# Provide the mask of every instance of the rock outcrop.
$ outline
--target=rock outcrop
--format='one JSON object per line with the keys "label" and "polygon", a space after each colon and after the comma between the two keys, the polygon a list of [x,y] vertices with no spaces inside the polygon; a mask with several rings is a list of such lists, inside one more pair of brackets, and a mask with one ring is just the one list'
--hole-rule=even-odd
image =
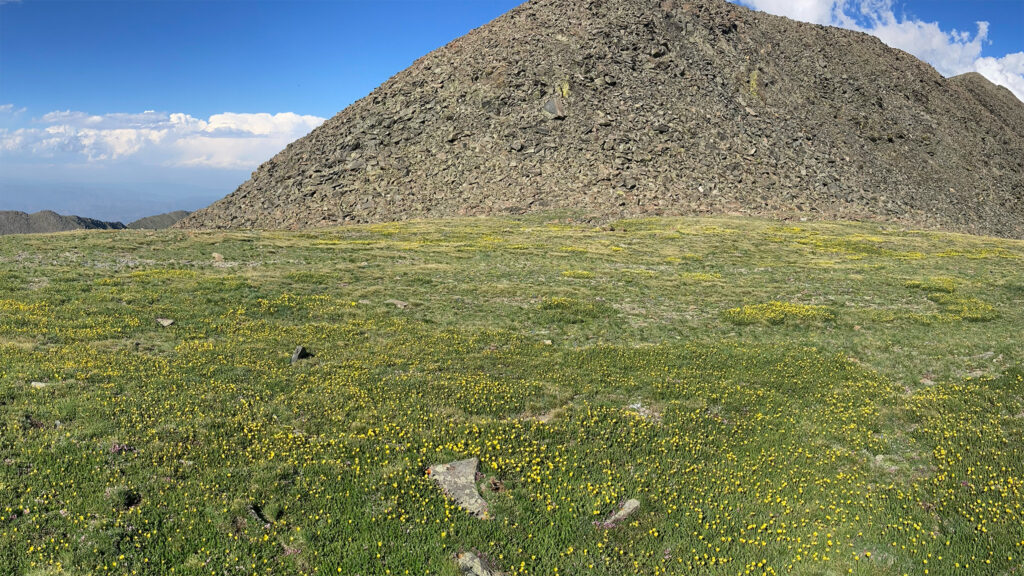
{"label": "rock outcrop", "polygon": [[558,208],[596,219],[643,215],[733,213],[820,219],[866,219],[1013,237],[1024,237],[1024,103],[976,74],[946,79],[928,65],[863,33],[795,22],[716,0],[533,0],[424,57],[261,166],[236,192],[177,224],[189,228],[297,228],[439,216],[514,213]]}
{"label": "rock outcrop", "polygon": [[186,211],[174,211],[166,213],[145,217],[129,223],[126,227],[130,229],[150,229],[152,230],[169,228],[190,214]]}

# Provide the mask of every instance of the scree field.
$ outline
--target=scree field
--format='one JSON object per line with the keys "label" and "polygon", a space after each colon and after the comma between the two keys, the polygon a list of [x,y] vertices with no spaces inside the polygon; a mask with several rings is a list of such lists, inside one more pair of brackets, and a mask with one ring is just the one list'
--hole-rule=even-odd
{"label": "scree field", "polygon": [[[35,575],[460,574],[455,555],[470,552],[506,575],[1024,574],[1024,242],[853,224],[790,224],[749,219],[667,219],[622,221],[596,228],[548,216],[359,226],[306,233],[97,232],[0,237],[0,573]],[[428,467],[479,457],[478,490],[488,505],[487,518],[473,517],[444,495]],[[603,524],[629,498],[641,502],[634,515],[612,527]],[[290,362],[299,344],[314,356]]]}

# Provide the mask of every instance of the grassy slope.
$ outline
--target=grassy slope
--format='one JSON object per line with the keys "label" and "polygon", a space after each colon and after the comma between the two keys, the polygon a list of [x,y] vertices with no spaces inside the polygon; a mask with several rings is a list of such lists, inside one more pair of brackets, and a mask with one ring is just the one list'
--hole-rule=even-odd
{"label": "grassy slope", "polygon": [[[1020,574],[1024,547],[1024,306],[1024,242],[840,224],[787,225],[750,219],[682,219],[620,222],[611,231],[528,218],[459,220],[356,227],[312,233],[94,232],[0,238],[0,570],[25,573],[249,574],[253,573],[455,574],[453,553],[476,549],[509,573],[547,574],[774,573],[821,574]],[[482,473],[502,480],[506,490],[486,493],[493,519],[476,521],[448,503],[423,473],[430,464],[480,456]],[[594,527],[629,496],[642,500],[641,510],[619,529]],[[317,355],[292,367],[288,356],[298,343]],[[156,316],[176,319],[170,329],[157,326]]]}

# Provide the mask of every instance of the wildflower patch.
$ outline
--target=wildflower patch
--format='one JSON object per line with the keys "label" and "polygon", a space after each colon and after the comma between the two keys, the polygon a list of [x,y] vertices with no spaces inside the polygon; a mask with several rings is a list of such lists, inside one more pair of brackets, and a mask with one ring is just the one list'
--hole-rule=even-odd
{"label": "wildflower patch", "polygon": [[551,322],[563,324],[576,324],[610,315],[614,311],[611,307],[603,303],[569,297],[554,297],[545,299],[538,306],[541,316]]}
{"label": "wildflower patch", "polygon": [[771,325],[794,324],[821,322],[834,320],[835,314],[825,306],[799,304],[788,302],[775,301],[763,304],[751,305],[726,310],[723,315],[726,320],[737,325],[767,324]]}

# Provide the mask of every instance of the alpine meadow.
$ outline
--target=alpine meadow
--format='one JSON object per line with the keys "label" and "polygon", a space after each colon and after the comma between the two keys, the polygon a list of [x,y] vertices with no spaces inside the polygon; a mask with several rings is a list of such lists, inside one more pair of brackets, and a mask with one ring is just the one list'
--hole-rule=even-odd
{"label": "alpine meadow", "polygon": [[[1020,329],[1024,322],[1024,242],[860,224],[789,224],[751,219],[659,219],[619,221],[600,227],[538,217],[440,220],[357,226],[313,232],[96,231],[0,238],[0,410],[2,427],[0,563],[24,574],[458,574],[469,556],[489,574],[1017,574],[1024,554],[1024,377]],[[446,496],[427,471],[439,464],[469,458],[479,459],[475,481],[487,510],[475,517]],[[628,519],[605,522],[631,498],[640,505]],[[301,344],[312,356],[290,359]]]}
{"label": "alpine meadow", "polygon": [[526,0],[145,2],[0,0],[0,576],[1024,576],[1024,101],[1024,5],[1018,0]]}

